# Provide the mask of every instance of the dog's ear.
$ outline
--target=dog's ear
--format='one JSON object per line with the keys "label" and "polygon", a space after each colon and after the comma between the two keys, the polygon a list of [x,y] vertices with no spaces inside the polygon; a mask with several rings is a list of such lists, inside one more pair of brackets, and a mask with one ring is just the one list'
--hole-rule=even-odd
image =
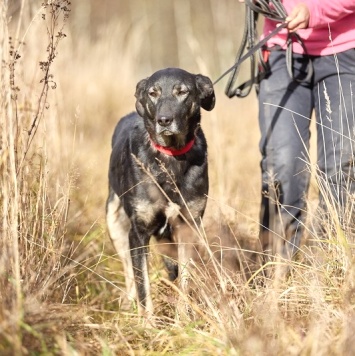
{"label": "dog's ear", "polygon": [[143,95],[146,89],[147,78],[140,81],[138,83],[136,87],[135,97],[137,98],[136,103],[135,105],[138,113],[142,118],[144,115],[144,110],[145,112],[144,105],[144,95]]}
{"label": "dog's ear", "polygon": [[210,111],[214,108],[215,104],[215,96],[212,82],[211,81],[208,77],[199,74],[197,75],[196,76],[196,84],[198,89],[200,93],[201,107],[206,110]]}

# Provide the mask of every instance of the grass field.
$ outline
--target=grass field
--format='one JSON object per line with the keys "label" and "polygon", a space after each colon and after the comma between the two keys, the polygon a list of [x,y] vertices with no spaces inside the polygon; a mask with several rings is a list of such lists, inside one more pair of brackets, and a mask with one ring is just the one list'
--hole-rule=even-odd
{"label": "grass field", "polygon": [[[242,6],[235,0],[190,1],[186,0],[112,1],[75,0],[72,4],[65,0],[42,1],[6,0],[0,4],[1,112],[0,182],[1,186],[0,323],[0,355],[7,355],[303,355],[352,355],[355,351],[355,273],[352,211],[355,199],[350,196],[349,217],[342,229],[335,213],[321,222],[328,236],[319,243],[319,238],[309,229],[308,239],[315,248],[306,247],[295,261],[277,261],[274,266],[276,271],[287,268],[288,274],[282,278],[267,279],[258,271],[248,270],[247,260],[256,243],[259,227],[258,221],[260,190],[257,113],[257,104],[254,92],[246,99],[228,99],[224,94],[225,81],[216,85],[217,107],[211,112],[203,112],[202,125],[208,140],[210,187],[209,200],[201,234],[204,247],[204,264],[197,264],[191,273],[199,293],[181,297],[193,312],[185,317],[176,318],[175,308],[179,297],[178,287],[168,282],[158,254],[152,249],[150,271],[156,318],[154,327],[147,328],[138,320],[135,307],[125,303],[122,268],[107,234],[104,216],[107,191],[107,172],[112,131],[119,118],[134,110],[134,95],[136,83],[156,70],[167,66],[179,66],[189,71],[210,76],[213,81],[232,64],[242,32]],[[309,217],[314,217],[318,189],[328,189],[314,177],[309,198]],[[219,264],[214,263],[211,254],[217,255],[216,246],[223,246],[225,260],[234,271],[226,274]]]}

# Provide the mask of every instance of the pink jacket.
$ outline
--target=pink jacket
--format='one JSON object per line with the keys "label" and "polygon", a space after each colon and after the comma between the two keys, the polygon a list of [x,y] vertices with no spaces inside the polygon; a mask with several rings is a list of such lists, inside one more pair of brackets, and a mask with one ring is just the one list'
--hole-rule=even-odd
{"label": "pink jacket", "polygon": [[[310,11],[310,15],[309,28],[297,31],[305,44],[308,54],[313,55],[330,55],[355,48],[355,0],[283,0],[283,4],[287,12],[290,13],[294,6],[300,2],[306,3]],[[267,46],[271,47],[275,45],[280,45],[284,49],[287,36],[287,30],[283,30],[267,42]],[[265,18],[264,31],[264,36],[269,33],[276,27],[276,22]],[[297,43],[293,43],[293,49],[295,53],[304,53],[303,48]]]}

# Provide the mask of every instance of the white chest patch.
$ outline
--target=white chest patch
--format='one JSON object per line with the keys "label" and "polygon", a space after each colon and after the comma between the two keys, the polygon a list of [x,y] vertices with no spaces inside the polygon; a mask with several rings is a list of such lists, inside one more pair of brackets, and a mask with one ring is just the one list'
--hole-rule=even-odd
{"label": "white chest patch", "polygon": [[159,230],[159,234],[163,234],[163,233],[166,228],[168,224],[169,219],[173,219],[174,221],[178,215],[180,210],[180,206],[174,203],[171,202],[170,201],[165,209],[166,220],[164,226]]}
{"label": "white chest patch", "polygon": [[179,205],[171,202],[170,201],[165,209],[165,214],[168,220],[169,218],[174,219],[179,215],[180,207]]}
{"label": "white chest patch", "polygon": [[147,224],[151,223],[151,222],[154,218],[160,208],[161,207],[157,204],[153,204],[149,201],[148,200],[144,200],[136,199],[135,204],[135,209],[137,216],[137,218]]}

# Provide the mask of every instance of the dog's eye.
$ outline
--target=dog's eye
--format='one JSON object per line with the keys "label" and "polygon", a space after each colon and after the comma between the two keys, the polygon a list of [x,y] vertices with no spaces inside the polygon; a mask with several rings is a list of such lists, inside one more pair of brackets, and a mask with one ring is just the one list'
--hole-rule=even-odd
{"label": "dog's eye", "polygon": [[188,94],[188,90],[182,89],[180,90],[179,90],[177,94],[180,96],[183,96]]}
{"label": "dog's eye", "polygon": [[150,91],[149,89],[148,95],[152,98],[156,98],[158,96],[158,92],[153,89],[151,89]]}

